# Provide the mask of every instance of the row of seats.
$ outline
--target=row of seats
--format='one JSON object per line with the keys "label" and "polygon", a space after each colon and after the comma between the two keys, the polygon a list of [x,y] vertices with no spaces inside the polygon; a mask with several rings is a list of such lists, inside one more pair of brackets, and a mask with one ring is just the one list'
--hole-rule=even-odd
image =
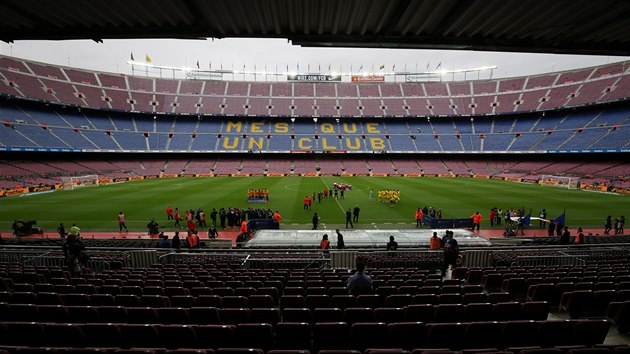
{"label": "row of seats", "polygon": [[[248,296],[221,295],[201,294],[196,296],[186,295],[183,291],[178,294],[170,296],[159,295],[111,294],[88,294],[78,293],[60,294],[52,292],[0,292],[0,302],[28,304],[56,305],[113,306],[147,306],[160,307],[173,306],[182,307],[205,306],[224,308],[276,307],[278,303],[277,298],[268,294],[255,294]],[[498,303],[510,301],[511,297],[509,293],[500,292],[496,293],[480,293],[456,294],[395,294],[384,297],[378,294],[366,294],[357,296],[344,294],[330,296],[325,294],[317,295],[284,295],[279,298],[279,304],[281,308],[292,307],[336,307],[340,308],[357,307],[401,307],[414,304],[459,304],[482,303]],[[269,287],[270,292],[276,290]]]}
{"label": "row of seats", "polygon": [[[630,346],[614,345],[598,345],[591,347],[580,345],[571,345],[546,348],[542,348],[538,346],[518,347],[510,347],[503,350],[496,350],[496,348],[466,349],[459,351],[452,351],[444,348],[436,349],[416,348],[412,350],[406,350],[398,348],[379,348],[375,349],[369,348],[362,351],[349,349],[343,350],[320,350],[316,354],[476,354],[480,353],[489,354],[604,354],[612,353],[617,354],[630,353]],[[53,347],[37,348],[13,346],[0,346],[0,354],[22,353],[35,354],[63,354],[67,353],[78,354],[91,354],[100,353],[123,354],[241,354],[266,354],[263,350],[256,348],[220,348],[216,350],[212,349],[178,349],[156,348],[133,348],[129,349],[111,348],[83,348]],[[268,354],[311,354],[311,350],[298,349],[294,350],[286,349],[273,349],[266,352]]]}
{"label": "row of seats", "polygon": [[616,297],[620,300],[630,299],[630,282],[624,282],[615,286],[610,283],[585,283],[581,282],[577,283],[561,282],[557,283],[544,283],[532,285],[528,288],[526,299],[528,301],[545,301],[549,302],[551,306],[558,306],[564,293],[583,290],[598,292],[614,291]]}
{"label": "row of seats", "polygon": [[465,305],[457,304],[446,304],[440,305],[422,304],[399,307],[365,308],[361,307],[339,308],[285,308],[281,310],[276,308],[258,308],[170,307],[126,306],[89,306],[81,305],[75,306],[53,305],[15,304],[0,303],[0,321],[20,321],[74,323],[130,323],[179,324],[233,324],[253,322],[261,322],[275,324],[282,321],[311,323],[324,322],[344,322],[352,324],[359,322],[377,322],[390,323],[408,321],[418,321],[427,323],[471,321],[546,320],[549,312],[548,304],[544,302],[533,302],[523,303],[507,302],[498,304],[478,303]]}
{"label": "row of seats", "polygon": [[162,347],[170,349],[187,348],[258,348],[263,350],[278,349],[301,349],[318,351],[324,349],[347,349],[364,350],[368,348],[399,348],[410,350],[417,348],[447,348],[453,350],[477,348],[504,348],[526,346],[541,346],[580,345],[591,346],[603,343],[611,324],[605,320],[546,320],[542,321],[528,321],[441,323],[404,322],[398,323],[356,323],[351,325],[343,322],[328,322],[311,325],[297,322],[280,322],[274,326],[266,323],[243,323],[236,325],[166,325],[144,324],[115,324],[111,323],[89,324],[38,323],[30,322],[0,322],[0,335],[5,345],[37,347],[96,347],[149,348]]}
{"label": "row of seats", "polygon": [[[397,348],[383,349],[367,349],[363,352],[351,349],[341,350],[321,350],[316,354],[475,354],[479,353],[490,354],[589,354],[602,354],[613,353],[617,354],[630,353],[630,346],[599,346],[589,347],[581,345],[573,345],[548,348],[533,346],[525,348],[508,348],[504,350],[495,350],[495,348],[475,349],[466,349],[459,351],[454,351],[446,349],[435,349],[417,348],[413,350],[405,350]],[[254,348],[220,348],[216,350],[212,349],[177,349],[155,348],[122,349],[118,348],[78,348],[56,347],[37,348],[21,347],[11,347],[7,350],[0,349],[0,354],[21,353],[37,354],[42,353],[48,354],[55,353],[63,354],[67,353],[80,354],[106,353],[119,354],[214,354],[266,354],[262,349]],[[267,350],[267,354],[311,354],[311,350],[298,349],[292,350],[286,349]]]}
{"label": "row of seats", "polygon": [[591,317],[598,316],[600,317],[606,314],[608,307],[611,302],[630,301],[630,290],[617,291],[613,290],[600,290],[596,291],[588,290],[577,290],[563,293],[558,309],[568,312],[571,318]]}

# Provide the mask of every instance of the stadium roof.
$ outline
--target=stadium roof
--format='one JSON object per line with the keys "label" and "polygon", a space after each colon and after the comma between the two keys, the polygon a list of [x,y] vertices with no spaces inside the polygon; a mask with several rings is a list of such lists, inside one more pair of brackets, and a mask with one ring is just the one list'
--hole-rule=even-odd
{"label": "stadium roof", "polygon": [[295,44],[305,46],[321,46],[481,50],[616,55],[630,55],[630,1],[616,0],[345,0],[214,0],[210,1],[198,0],[166,1],[156,0],[94,0],[78,2],[74,0],[8,0],[0,2],[0,39],[6,41],[37,39],[91,39],[98,40],[118,38],[226,38],[230,37],[287,38]]}

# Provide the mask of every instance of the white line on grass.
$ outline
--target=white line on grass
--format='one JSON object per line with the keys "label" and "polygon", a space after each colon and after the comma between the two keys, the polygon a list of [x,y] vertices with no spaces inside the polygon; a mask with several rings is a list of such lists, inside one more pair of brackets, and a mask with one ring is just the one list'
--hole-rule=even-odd
{"label": "white line on grass", "polygon": [[[343,207],[340,204],[338,200],[339,199],[335,199],[336,202],[340,208],[342,212],[345,216],[345,211]],[[321,176],[320,175],[320,179],[326,188],[327,189],[331,190],[330,189],[327,184],[326,184]]]}

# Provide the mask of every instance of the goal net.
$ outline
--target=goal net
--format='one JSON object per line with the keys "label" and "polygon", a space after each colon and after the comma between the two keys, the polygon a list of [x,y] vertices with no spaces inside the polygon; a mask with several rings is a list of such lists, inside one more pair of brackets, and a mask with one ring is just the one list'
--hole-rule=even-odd
{"label": "goal net", "polygon": [[99,175],[86,175],[84,176],[62,177],[63,187],[64,189],[71,190],[78,188],[89,186],[94,186],[99,184]]}
{"label": "goal net", "polygon": [[580,184],[580,178],[576,177],[567,177],[548,175],[542,175],[539,180],[539,184],[543,185],[560,187],[570,189],[575,189],[579,188]]}

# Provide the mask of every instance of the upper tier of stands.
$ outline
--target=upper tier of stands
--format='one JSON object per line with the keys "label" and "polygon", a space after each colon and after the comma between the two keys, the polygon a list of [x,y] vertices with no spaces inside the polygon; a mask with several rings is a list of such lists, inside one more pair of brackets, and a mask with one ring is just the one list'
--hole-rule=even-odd
{"label": "upper tier of stands", "polygon": [[178,80],[135,76],[89,71],[34,62],[0,55],[0,94],[63,104],[94,108],[153,113],[165,113],[238,116],[353,117],[395,117],[485,115],[548,110],[602,103],[627,99],[630,94],[630,66],[627,62],[525,77],[454,82],[398,83],[315,83]]}

